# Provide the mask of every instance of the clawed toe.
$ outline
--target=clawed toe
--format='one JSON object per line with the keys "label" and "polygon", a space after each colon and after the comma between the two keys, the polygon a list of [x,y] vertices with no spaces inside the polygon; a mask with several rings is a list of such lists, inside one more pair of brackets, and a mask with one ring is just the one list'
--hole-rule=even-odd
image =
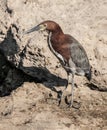
{"label": "clawed toe", "polygon": [[69,98],[73,95],[70,94],[65,97],[65,101],[69,108],[71,107],[77,109],[78,109],[82,106],[81,105],[79,102],[75,101],[71,101],[71,98]]}
{"label": "clawed toe", "polygon": [[79,102],[71,100],[72,94],[68,94],[66,91],[62,92],[63,91],[58,91],[57,99],[58,101],[58,106],[64,106],[64,105],[68,107],[68,108],[72,108],[70,107],[77,109],[79,109],[81,105]]}

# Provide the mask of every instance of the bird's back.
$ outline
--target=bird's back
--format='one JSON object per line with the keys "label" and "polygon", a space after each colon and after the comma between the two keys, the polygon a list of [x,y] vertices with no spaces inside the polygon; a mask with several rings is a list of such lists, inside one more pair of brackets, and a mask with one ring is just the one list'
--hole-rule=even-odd
{"label": "bird's back", "polygon": [[[76,39],[69,35],[67,35],[69,38],[70,44],[71,42],[70,46],[71,60],[74,64],[75,66],[77,76],[78,75],[85,75],[89,81],[91,78],[91,69],[90,65],[86,52],[82,46]],[[69,65],[71,67],[72,67],[72,63],[71,66]]]}

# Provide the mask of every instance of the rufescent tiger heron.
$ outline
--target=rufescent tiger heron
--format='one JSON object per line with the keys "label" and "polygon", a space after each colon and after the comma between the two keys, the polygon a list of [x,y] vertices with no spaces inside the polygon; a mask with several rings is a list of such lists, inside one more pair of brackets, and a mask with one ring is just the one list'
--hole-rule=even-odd
{"label": "rufescent tiger heron", "polygon": [[[74,87],[74,77],[75,73],[77,75],[84,76],[89,80],[91,80],[91,68],[86,52],[80,43],[74,38],[70,35],[66,34],[64,34],[61,28],[57,23],[53,21],[48,20],[41,23],[29,30],[25,32],[25,34],[32,33],[30,32],[41,30],[47,30],[49,35],[48,36],[48,44],[50,49],[53,53],[60,61],[62,65],[66,71],[68,76],[68,82],[72,77],[72,81],[71,86],[72,84],[71,99],[69,105],[69,106],[73,106],[73,99],[74,91],[73,93]],[[67,86],[66,87],[67,89]]]}

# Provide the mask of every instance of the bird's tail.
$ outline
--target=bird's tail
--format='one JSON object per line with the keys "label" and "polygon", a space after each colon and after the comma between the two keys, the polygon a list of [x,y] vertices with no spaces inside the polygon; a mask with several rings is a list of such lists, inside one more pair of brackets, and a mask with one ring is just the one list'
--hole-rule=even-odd
{"label": "bird's tail", "polygon": [[92,74],[91,69],[86,73],[85,74],[86,78],[90,81],[92,78]]}

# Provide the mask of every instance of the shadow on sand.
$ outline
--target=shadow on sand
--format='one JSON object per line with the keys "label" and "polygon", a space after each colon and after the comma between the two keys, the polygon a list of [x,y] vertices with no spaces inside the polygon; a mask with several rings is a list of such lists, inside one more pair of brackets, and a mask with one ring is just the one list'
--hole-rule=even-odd
{"label": "shadow on sand", "polygon": [[[52,90],[52,91],[59,92],[54,88],[57,87],[63,87],[61,86],[65,87],[67,84],[68,83],[66,79],[62,79],[62,78],[57,76],[53,74],[48,70],[45,68],[29,67],[23,67],[23,70],[26,72],[24,72],[21,70],[19,70],[15,68],[11,67],[9,71],[7,76],[4,81],[0,87],[0,95],[1,97],[6,96],[11,94],[11,92],[19,87],[21,87],[21,85],[25,82],[30,82],[41,83],[46,87]],[[27,71],[30,72],[34,73],[33,74],[33,76],[30,75],[32,75],[31,73],[27,73]]]}

